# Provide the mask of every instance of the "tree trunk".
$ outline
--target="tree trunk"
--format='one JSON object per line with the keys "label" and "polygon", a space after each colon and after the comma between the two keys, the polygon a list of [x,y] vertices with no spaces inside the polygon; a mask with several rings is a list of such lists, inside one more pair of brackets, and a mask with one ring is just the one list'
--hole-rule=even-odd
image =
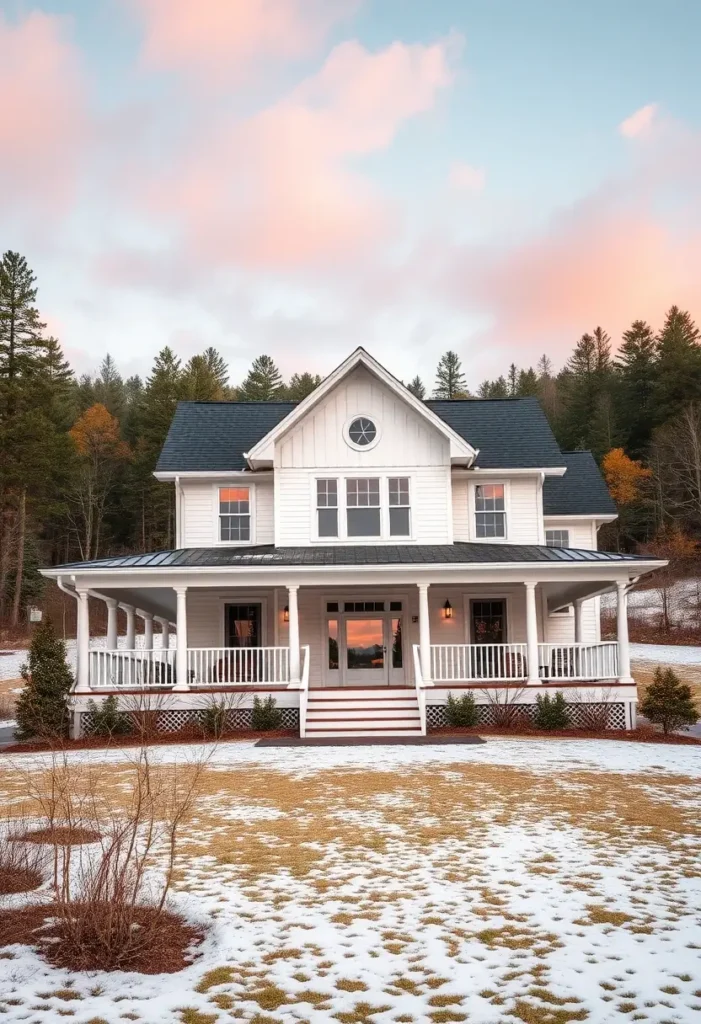
{"label": "tree trunk", "polygon": [[26,524],[26,487],[23,487],[20,496],[18,514],[17,547],[16,562],[15,588],[11,619],[12,626],[17,626],[19,622],[22,594]]}

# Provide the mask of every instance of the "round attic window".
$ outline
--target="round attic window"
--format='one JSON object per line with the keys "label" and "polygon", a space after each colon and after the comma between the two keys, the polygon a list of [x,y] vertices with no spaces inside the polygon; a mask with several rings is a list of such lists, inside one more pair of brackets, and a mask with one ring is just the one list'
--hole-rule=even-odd
{"label": "round attic window", "polygon": [[377,437],[377,429],[375,423],[367,417],[361,416],[353,419],[348,428],[348,438],[351,443],[358,448],[366,448],[373,444]]}

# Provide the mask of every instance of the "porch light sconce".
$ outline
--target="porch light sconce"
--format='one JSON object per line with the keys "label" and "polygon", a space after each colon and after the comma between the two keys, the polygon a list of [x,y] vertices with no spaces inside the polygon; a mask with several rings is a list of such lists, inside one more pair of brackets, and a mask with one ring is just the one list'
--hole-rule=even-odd
{"label": "porch light sconce", "polygon": [[443,617],[446,619],[453,619],[453,608],[449,600],[446,601],[443,607]]}
{"label": "porch light sconce", "polygon": [[283,620],[286,624],[287,623],[289,622],[289,607],[287,604],[284,608],[283,613]]}

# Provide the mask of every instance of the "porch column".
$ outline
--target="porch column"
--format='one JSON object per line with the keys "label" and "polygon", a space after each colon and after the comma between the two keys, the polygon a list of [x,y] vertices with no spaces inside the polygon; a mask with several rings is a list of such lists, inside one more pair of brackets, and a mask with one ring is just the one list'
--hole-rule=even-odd
{"label": "porch column", "polygon": [[583,600],[575,600],[574,605],[574,635],[575,643],[579,644],[582,642],[583,634]]}
{"label": "porch column", "polygon": [[536,590],[536,582],[526,582],[526,625],[527,645],[528,685],[540,684],[539,669],[539,660],[537,622]]}
{"label": "porch column", "polygon": [[176,627],[176,683],[173,687],[174,691],[185,691],[189,690],[188,679],[187,633],[187,587],[175,587],[177,604]]}
{"label": "porch column", "polygon": [[89,597],[87,591],[77,591],[77,675],[77,692],[88,692],[90,687],[89,668],[90,640],[89,607]]}
{"label": "porch column", "polygon": [[419,653],[421,672],[424,683],[431,681],[431,675],[430,628],[428,594],[429,584],[422,583],[418,585],[419,595]]}
{"label": "porch column", "polygon": [[617,581],[617,637],[618,659],[618,682],[627,683],[632,681],[631,676],[627,608],[627,591],[628,583],[624,581]]}
{"label": "porch column", "polygon": [[298,610],[298,585],[287,586],[289,619],[288,628],[288,640],[290,655],[290,682],[299,683],[301,679],[299,619]]}
{"label": "porch column", "polygon": [[135,610],[134,606],[126,604],[121,604],[126,614],[127,620],[126,645],[126,649],[132,652],[135,648]]}
{"label": "porch column", "polygon": [[107,612],[107,627],[106,648],[110,651],[116,651],[118,644],[118,603],[116,599],[112,598],[106,598]]}
{"label": "porch column", "polygon": [[148,612],[141,612],[144,622],[144,650],[153,650],[153,615]]}

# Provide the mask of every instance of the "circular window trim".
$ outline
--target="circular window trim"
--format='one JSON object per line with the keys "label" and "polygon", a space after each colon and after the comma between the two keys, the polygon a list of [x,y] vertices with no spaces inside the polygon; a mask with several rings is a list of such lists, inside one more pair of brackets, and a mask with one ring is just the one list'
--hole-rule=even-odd
{"label": "circular window trim", "polygon": [[[373,449],[379,442],[381,438],[381,429],[375,417],[367,413],[361,412],[356,412],[346,422],[343,429],[343,436],[346,443],[349,447],[355,451],[362,452],[367,452]],[[352,424],[361,417],[371,421],[375,428],[375,437],[370,443],[363,445],[359,445],[351,439],[349,431]]]}

